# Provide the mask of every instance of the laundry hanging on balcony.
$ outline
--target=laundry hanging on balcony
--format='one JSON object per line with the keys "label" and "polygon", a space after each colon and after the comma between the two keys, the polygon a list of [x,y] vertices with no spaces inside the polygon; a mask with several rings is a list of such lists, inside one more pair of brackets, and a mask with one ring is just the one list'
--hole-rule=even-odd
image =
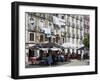
{"label": "laundry hanging on balcony", "polygon": [[45,23],[43,19],[40,19],[39,22],[39,27],[41,28],[45,27]]}
{"label": "laundry hanging on balcony", "polygon": [[60,27],[63,25],[65,25],[65,20],[60,18],[58,18],[54,16],[53,15],[53,20],[54,24],[58,25]]}
{"label": "laundry hanging on balcony", "polygon": [[42,29],[46,35],[47,37],[51,37],[51,29],[49,28],[42,28]]}

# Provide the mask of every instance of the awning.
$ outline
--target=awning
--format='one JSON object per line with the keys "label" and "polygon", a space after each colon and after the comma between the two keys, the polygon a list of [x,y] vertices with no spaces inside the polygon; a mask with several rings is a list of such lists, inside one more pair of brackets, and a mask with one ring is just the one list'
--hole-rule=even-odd
{"label": "awning", "polygon": [[48,51],[50,49],[48,48],[40,48],[40,50],[44,51]]}
{"label": "awning", "polygon": [[41,48],[41,45],[40,44],[36,44],[28,48],[33,49],[37,49]]}
{"label": "awning", "polygon": [[77,49],[78,50],[88,50],[90,49],[84,46]]}
{"label": "awning", "polygon": [[50,42],[48,43],[36,44],[28,48],[33,50],[35,49],[38,50],[44,50],[45,51],[50,49],[51,50],[59,50],[64,49],[64,47],[55,43]]}
{"label": "awning", "polygon": [[56,48],[54,47],[50,49],[53,51],[62,50],[60,48]]}
{"label": "awning", "polygon": [[79,45],[77,50],[84,50],[85,46],[82,44],[83,45]]}
{"label": "awning", "polygon": [[79,50],[84,50],[85,47],[83,45],[83,47],[76,49]]}
{"label": "awning", "polygon": [[62,46],[67,49],[76,49],[76,48],[75,44],[68,43],[64,43],[60,46]]}
{"label": "awning", "polygon": [[45,43],[41,44],[42,48],[54,48],[52,47],[60,48],[60,49],[64,48],[64,47],[55,43],[51,42],[47,43]]}

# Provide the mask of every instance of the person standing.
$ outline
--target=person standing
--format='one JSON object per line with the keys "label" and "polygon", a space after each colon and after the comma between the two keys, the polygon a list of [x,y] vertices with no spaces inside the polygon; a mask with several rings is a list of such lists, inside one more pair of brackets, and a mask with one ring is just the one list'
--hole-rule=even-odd
{"label": "person standing", "polygon": [[52,66],[50,65],[54,62],[53,61],[51,54],[50,54],[48,55],[47,56],[47,61],[49,66]]}

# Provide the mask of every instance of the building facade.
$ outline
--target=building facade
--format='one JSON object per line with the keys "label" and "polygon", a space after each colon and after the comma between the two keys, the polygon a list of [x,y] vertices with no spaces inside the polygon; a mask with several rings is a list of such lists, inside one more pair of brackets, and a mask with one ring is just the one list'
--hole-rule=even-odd
{"label": "building facade", "polygon": [[[42,43],[53,42],[58,44],[64,47],[65,47],[65,51],[67,54],[68,50],[72,53],[73,52],[77,53],[76,52],[80,53],[84,53],[83,52],[79,50],[77,52],[77,49],[83,46],[84,46],[82,42],[84,38],[85,33],[86,34],[89,34],[89,15],[70,14],[56,14],[42,13],[38,13],[26,12],[25,15],[25,19],[26,25],[25,23],[26,31],[26,40],[25,38],[26,53],[30,52],[28,48],[35,45],[35,44]],[[39,56],[39,51],[40,50],[36,51],[36,55],[37,53]]]}

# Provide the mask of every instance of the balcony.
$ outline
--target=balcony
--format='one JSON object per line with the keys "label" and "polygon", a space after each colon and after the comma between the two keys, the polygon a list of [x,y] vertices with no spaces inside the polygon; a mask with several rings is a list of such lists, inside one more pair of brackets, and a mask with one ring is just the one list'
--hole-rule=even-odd
{"label": "balcony", "polygon": [[72,15],[68,14],[66,15],[70,17]]}
{"label": "balcony", "polygon": [[44,19],[46,18],[45,15],[46,14],[40,14],[40,17]]}
{"label": "balcony", "polygon": [[52,30],[51,35],[55,35],[55,34]]}
{"label": "balcony", "polygon": [[64,37],[65,36],[63,31],[62,33],[61,31],[61,36]]}
{"label": "balcony", "polygon": [[84,23],[84,28],[87,29],[89,29],[89,25],[85,24]]}
{"label": "balcony", "polygon": [[75,34],[72,34],[72,38],[75,38]]}
{"label": "balcony", "polygon": [[81,16],[80,19],[81,23],[83,20]]}
{"label": "balcony", "polygon": [[50,14],[48,18],[49,21],[53,22],[53,16]]}
{"label": "balcony", "polygon": [[68,32],[67,37],[70,38],[71,36],[70,32],[69,34]]}
{"label": "balcony", "polygon": [[84,19],[88,21],[89,21],[89,16],[85,16]]}
{"label": "balcony", "polygon": [[83,30],[83,26],[80,22],[80,30]]}
{"label": "balcony", "polygon": [[76,38],[77,39],[79,39],[79,35],[77,33]]}
{"label": "balcony", "polygon": [[29,32],[33,32],[37,30],[37,27],[33,24],[28,24],[28,30]]}
{"label": "balcony", "polygon": [[76,28],[79,29],[79,25],[77,23]]}
{"label": "balcony", "polygon": [[61,36],[66,38],[67,36],[67,32],[65,31],[63,32],[61,32]]}
{"label": "balcony", "polygon": [[67,26],[70,27],[70,22],[67,22]]}
{"label": "balcony", "polygon": [[76,16],[76,20],[80,19],[79,18],[79,16]]}
{"label": "balcony", "polygon": [[73,18],[75,18],[75,15],[70,16]]}
{"label": "balcony", "polygon": [[55,35],[57,41],[60,40],[60,35],[58,34]]}
{"label": "balcony", "polygon": [[80,30],[83,30],[82,26],[81,25]]}
{"label": "balcony", "polygon": [[82,39],[82,34],[80,37],[81,41]]}
{"label": "balcony", "polygon": [[55,16],[53,16],[53,22],[56,27],[57,25],[59,29],[60,27],[58,26],[65,26],[65,20],[63,19],[61,19]]}
{"label": "balcony", "polygon": [[75,24],[73,22],[72,24],[72,28],[75,28]]}
{"label": "balcony", "polygon": [[40,30],[41,33],[45,33],[45,30],[41,29]]}

